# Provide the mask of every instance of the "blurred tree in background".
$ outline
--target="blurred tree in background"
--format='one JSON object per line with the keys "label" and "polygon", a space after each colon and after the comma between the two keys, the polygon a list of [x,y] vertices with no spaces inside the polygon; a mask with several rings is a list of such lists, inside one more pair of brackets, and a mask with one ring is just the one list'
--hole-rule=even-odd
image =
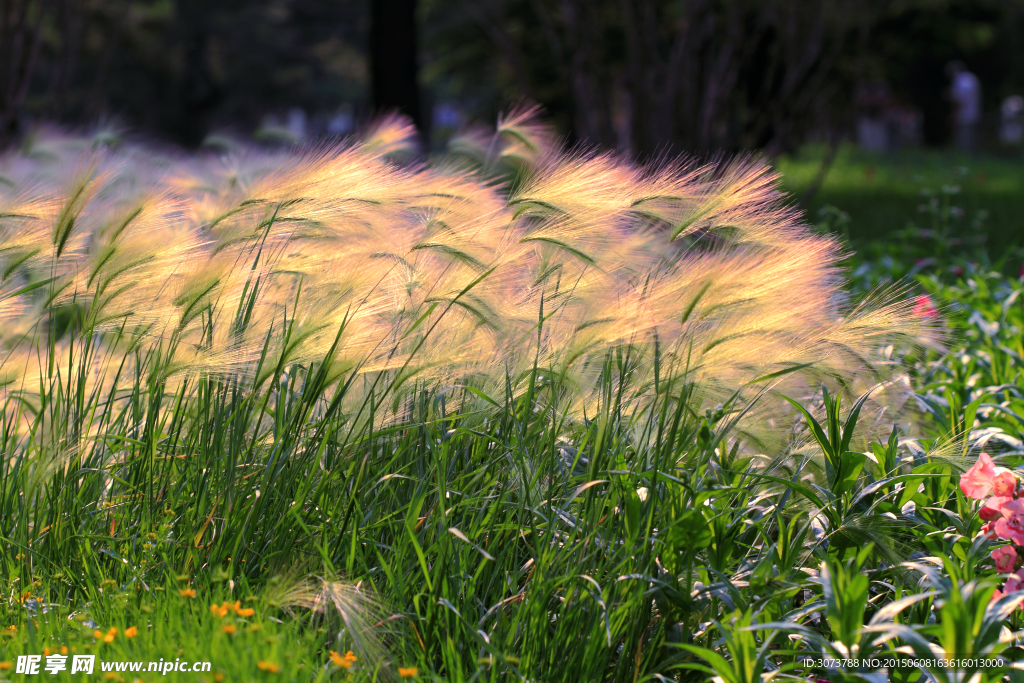
{"label": "blurred tree in background", "polygon": [[812,134],[827,135],[852,129],[856,87],[866,81],[885,80],[900,100],[924,114],[925,141],[937,145],[947,141],[950,116],[945,65],[950,59],[961,59],[981,77],[990,110],[1009,91],[1024,88],[1024,44],[1018,38],[1024,26],[1024,3],[1017,0],[436,0],[425,24],[431,35],[433,74],[458,97],[472,99],[480,83],[487,83],[489,101],[507,101],[521,95],[545,104],[557,117],[562,129],[579,139],[650,155],[669,146],[693,151],[759,149],[774,153],[792,149]]}
{"label": "blurred tree in background", "polygon": [[0,0],[0,72],[17,76],[0,82],[5,92],[0,112],[8,137],[25,117],[70,124],[93,123],[107,119],[187,145],[197,145],[214,127],[252,130],[267,112],[296,105],[311,111],[331,111],[342,103],[362,100],[368,83],[366,48],[367,12],[361,3],[327,0]]}
{"label": "blurred tree in background", "polygon": [[844,87],[839,79],[844,59],[854,52],[859,24],[864,18],[864,3],[851,0],[734,0],[726,2],[707,0],[441,0],[434,5],[438,13],[449,12],[452,4],[464,6],[466,21],[447,25],[448,32],[471,31],[470,21],[480,30],[477,55],[464,48],[467,39],[434,39],[437,44],[455,46],[449,70],[456,73],[475,62],[490,67],[498,84],[504,82],[508,98],[518,92],[547,105],[578,138],[650,155],[669,143],[692,151],[731,148],[783,148],[797,140],[812,118],[820,115]]}
{"label": "blurred tree in background", "polygon": [[7,144],[35,120],[78,125],[107,121],[186,145],[197,145],[214,130],[250,134],[268,117],[299,108],[311,117],[313,131],[346,132],[323,123],[344,107],[350,119],[388,110],[402,110],[427,131],[440,104],[464,119],[491,119],[497,111],[523,98],[543,104],[567,138],[648,156],[672,149],[696,151],[762,149],[772,154],[795,148],[811,135],[828,139],[853,130],[858,85],[884,81],[897,100],[921,114],[924,142],[941,145],[948,140],[950,112],[945,64],[959,58],[981,78],[987,109],[993,111],[1003,95],[1024,91],[1024,0],[343,0],[0,0],[0,145]]}

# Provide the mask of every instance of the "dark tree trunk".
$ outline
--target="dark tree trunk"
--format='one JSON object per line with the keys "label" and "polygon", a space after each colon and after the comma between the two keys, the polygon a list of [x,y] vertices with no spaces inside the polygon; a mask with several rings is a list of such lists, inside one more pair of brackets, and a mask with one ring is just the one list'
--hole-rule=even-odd
{"label": "dark tree trunk", "polygon": [[41,44],[42,17],[48,9],[48,3],[39,2],[33,19],[31,10],[34,4],[32,0],[0,0],[0,150],[15,141],[21,132],[23,108]]}
{"label": "dark tree trunk", "polygon": [[176,108],[169,114],[172,118],[169,128],[180,143],[190,147],[199,145],[207,135],[211,116],[221,101],[223,92],[210,73],[207,54],[209,39],[208,31],[210,4],[204,0],[178,0],[177,30],[183,53],[183,66],[177,86]]}
{"label": "dark tree trunk", "polygon": [[397,111],[410,117],[422,133],[426,131],[427,122],[423,116],[418,80],[417,29],[417,0],[371,0],[370,54],[371,58],[373,105],[378,112]]}

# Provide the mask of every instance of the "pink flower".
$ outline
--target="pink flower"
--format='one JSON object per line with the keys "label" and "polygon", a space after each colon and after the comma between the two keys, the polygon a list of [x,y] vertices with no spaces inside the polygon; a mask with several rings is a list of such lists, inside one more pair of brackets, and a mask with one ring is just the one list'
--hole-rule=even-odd
{"label": "pink flower", "polygon": [[993,480],[997,473],[996,469],[990,457],[985,453],[981,453],[978,461],[961,478],[960,486],[965,495],[971,498],[978,499],[986,498],[992,490]]}
{"label": "pink flower", "polygon": [[999,537],[1013,541],[1024,546],[1024,501],[1017,499],[1002,504],[1000,510],[1003,516],[995,522],[994,530]]}
{"label": "pink flower", "polygon": [[1001,507],[1003,503],[1011,501],[1013,497],[994,497],[988,499],[983,507],[979,511],[979,515],[983,521],[990,522],[994,521],[1002,517]]}
{"label": "pink flower", "polygon": [[930,297],[926,295],[920,295],[915,298],[915,304],[913,310],[913,316],[920,318],[934,318],[938,316],[938,312]]}
{"label": "pink flower", "polygon": [[1016,478],[1012,472],[1004,468],[996,468],[996,473],[992,481],[993,494],[998,497],[1013,497],[1017,483]]}
{"label": "pink flower", "polygon": [[997,572],[1002,573],[1009,573],[1013,571],[1017,560],[1017,554],[1013,546],[1007,545],[992,551],[991,556],[995,562]]}
{"label": "pink flower", "polygon": [[993,602],[1006,595],[1020,591],[1022,588],[1021,584],[1024,582],[1024,572],[1019,571],[1009,575],[1002,591],[997,589],[993,594],[991,601]]}

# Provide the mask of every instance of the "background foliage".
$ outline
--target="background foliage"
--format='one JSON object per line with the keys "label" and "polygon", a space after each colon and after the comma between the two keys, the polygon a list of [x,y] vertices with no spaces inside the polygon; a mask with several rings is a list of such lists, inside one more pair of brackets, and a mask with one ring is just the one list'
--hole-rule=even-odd
{"label": "background foliage", "polygon": [[569,139],[648,156],[670,148],[692,152],[765,148],[772,155],[797,148],[811,134],[826,140],[851,134],[857,85],[885,80],[899,103],[922,112],[925,142],[938,145],[950,139],[950,107],[944,66],[951,59],[963,60],[982,79],[986,112],[1024,87],[1024,58],[1019,50],[1024,8],[1018,0],[903,0],[899,2],[731,2],[663,0],[480,0],[341,0],[274,0],[270,2],[170,0],[4,0],[0,8],[0,114],[7,139],[38,120],[80,125],[106,120],[193,147],[212,132],[234,129],[248,135],[265,117],[303,106],[320,132],[344,104],[360,117],[396,108],[411,116],[425,133],[436,125],[439,144],[449,131],[451,109],[472,120],[492,120],[498,112],[524,98],[543,105]]}

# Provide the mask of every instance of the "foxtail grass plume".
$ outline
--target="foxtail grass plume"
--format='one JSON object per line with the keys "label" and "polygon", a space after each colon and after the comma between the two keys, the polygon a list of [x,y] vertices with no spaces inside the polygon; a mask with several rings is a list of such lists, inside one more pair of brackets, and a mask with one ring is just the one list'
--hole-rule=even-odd
{"label": "foxtail grass plume", "polygon": [[[0,161],[1,340],[6,391],[30,396],[55,353],[95,366],[86,373],[97,390],[114,391],[115,349],[138,363],[139,350],[159,353],[162,382],[209,374],[260,383],[289,365],[321,363],[351,407],[385,386],[394,400],[375,419],[385,421],[402,414],[404,393],[417,386],[471,386],[480,394],[502,397],[508,385],[520,396],[538,368],[560,382],[559,407],[581,417],[602,401],[599,385],[609,371],[620,372],[632,398],[651,397],[678,379],[698,385],[702,402],[712,406],[754,381],[773,374],[774,390],[801,395],[823,381],[855,388],[889,376],[884,347],[933,341],[934,319],[913,315],[913,302],[891,296],[850,308],[841,288],[840,247],[834,239],[808,229],[777,188],[777,176],[753,158],[702,164],[687,159],[641,166],[612,153],[562,149],[532,108],[520,108],[505,116],[489,137],[477,131],[456,140],[454,154],[428,162],[409,160],[413,129],[402,119],[386,119],[363,140],[288,151],[249,150],[216,157],[181,158],[123,145],[113,150],[62,137],[50,140],[45,156],[9,154]],[[627,351],[631,362],[612,371],[606,360],[615,351]],[[95,349],[88,354],[74,353],[75,344]]]}

